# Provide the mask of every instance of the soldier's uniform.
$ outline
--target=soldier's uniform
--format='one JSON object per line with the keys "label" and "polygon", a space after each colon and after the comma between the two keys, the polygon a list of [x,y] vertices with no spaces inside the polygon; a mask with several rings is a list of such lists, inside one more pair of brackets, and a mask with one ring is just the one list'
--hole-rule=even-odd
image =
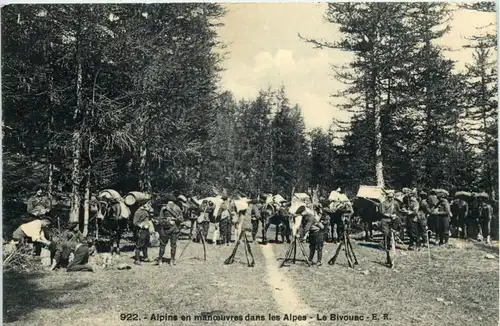
{"label": "soldier's uniform", "polygon": [[456,230],[454,233],[455,236],[466,238],[468,237],[467,232],[468,234],[468,225],[469,205],[464,199],[456,198],[451,208],[452,212],[452,219],[453,217],[452,224]]}
{"label": "soldier's uniform", "polygon": [[446,197],[448,195],[443,193],[438,193],[439,201],[437,205],[435,214],[438,218],[437,234],[439,239],[439,245],[447,244],[449,239],[450,223],[451,216],[450,205]]}
{"label": "soldier's uniform", "polygon": [[[89,255],[89,248],[87,244],[77,241],[77,239],[71,239],[67,240],[64,240],[58,244],[56,251],[54,260],[51,267],[51,271],[58,267],[66,267],[67,272],[82,271],[88,271],[95,272],[92,266],[88,265]],[[74,253],[74,258],[69,264],[66,257],[69,257],[70,253]]]}
{"label": "soldier's uniform", "polygon": [[282,222],[283,223],[282,230],[282,237],[284,236],[285,240],[286,238],[287,243],[290,243],[291,241],[290,237],[292,232],[291,233],[291,229],[289,217],[288,208],[286,204],[281,204],[278,209],[277,214],[279,218]]}
{"label": "soldier's uniform", "polygon": [[63,239],[73,239],[81,243],[85,243],[86,239],[83,235],[83,234],[78,228],[78,223],[76,222],[70,222],[68,226],[68,230],[64,231],[63,234]]}
{"label": "soldier's uniform", "polygon": [[197,228],[201,229],[198,233],[196,239],[197,243],[201,241],[201,237],[202,235],[206,242],[206,238],[207,239],[210,223],[210,216],[209,218],[210,213],[214,211],[213,203],[211,207],[207,201],[203,202],[199,209],[198,213],[197,224]]}
{"label": "soldier's uniform", "polygon": [[391,265],[390,255],[389,252],[391,249],[391,232],[397,225],[399,223],[400,207],[398,203],[394,198],[394,192],[388,192],[387,196],[387,200],[381,203],[380,211],[383,215],[380,225],[384,240],[384,247],[386,251],[387,255],[387,264]]}
{"label": "soldier's uniform", "polygon": [[219,226],[221,234],[221,245],[225,245],[229,246],[231,242],[231,225],[232,227],[231,221],[232,223],[231,215],[229,211],[229,207],[225,201],[221,206],[222,214],[221,212],[221,217],[219,222]]}
{"label": "soldier's uniform", "polygon": [[252,233],[252,237],[254,242],[256,241],[256,235],[258,231],[259,222],[261,218],[260,208],[257,202],[258,201],[254,201],[253,200],[250,214],[251,214]]}
{"label": "soldier's uniform", "polygon": [[318,256],[317,265],[320,266],[322,265],[322,252],[324,244],[324,225],[321,218],[319,219],[315,216],[314,212],[309,209],[305,209],[300,213],[303,217],[303,223],[305,223],[305,227],[301,229],[300,238],[304,238],[305,234],[309,233],[309,261],[312,263],[313,258],[316,251],[318,252]]}
{"label": "soldier's uniform", "polygon": [[142,250],[143,256],[143,260],[147,262],[149,261],[148,256],[148,247],[150,244],[150,229],[151,227],[149,217],[149,213],[146,208],[142,205],[135,213],[133,219],[134,231],[136,240],[135,249],[135,264],[140,264],[140,253]]}
{"label": "soldier's uniform", "polygon": [[408,235],[410,240],[409,246],[409,250],[414,250],[416,245],[420,243],[420,239],[425,232],[425,229],[422,228],[422,224],[420,223],[419,214],[419,205],[418,201],[413,193],[408,194],[405,207],[407,215],[407,219],[406,219]]}
{"label": "soldier's uniform", "polygon": [[23,246],[27,243],[32,243],[34,248],[34,252],[33,252],[35,256],[40,256],[43,245],[49,245],[52,243],[46,239],[44,230],[50,225],[51,219],[45,218],[35,220],[28,223],[25,223],[18,227],[13,233],[12,237],[13,241],[17,242],[17,246],[18,248]]}
{"label": "soldier's uniform", "polygon": [[43,196],[39,190],[35,195],[30,198],[27,203],[27,211],[30,215],[35,216],[41,218],[47,214],[50,211],[51,205],[50,199],[46,196]]}
{"label": "soldier's uniform", "polygon": [[160,239],[160,244],[158,261],[158,265],[162,264],[166,246],[170,240],[171,252],[171,257],[170,264],[175,266],[175,261],[177,240],[180,233],[179,225],[183,222],[183,216],[181,207],[177,205],[174,201],[170,201],[160,210],[159,226],[158,231]]}
{"label": "soldier's uniform", "polygon": [[486,237],[486,243],[490,244],[491,223],[493,215],[493,207],[489,204],[482,198],[480,196],[478,207],[478,217],[479,231],[478,240],[482,241]]}
{"label": "soldier's uniform", "polygon": [[429,212],[427,218],[427,226],[430,231],[436,235],[436,241],[438,238],[438,234],[437,236],[438,230],[439,216],[440,215],[436,214],[436,211],[439,201],[434,191],[431,191],[431,192],[427,198],[426,201]]}
{"label": "soldier's uniform", "polygon": [[326,224],[325,227],[325,233],[324,237],[325,241],[329,241],[329,230],[331,230],[331,240],[332,242],[336,241],[338,237],[337,230],[337,225],[336,223],[332,223],[332,217],[334,213],[330,207],[330,202],[328,201],[322,201],[321,204],[323,206],[321,209],[322,213],[328,220],[327,226]]}

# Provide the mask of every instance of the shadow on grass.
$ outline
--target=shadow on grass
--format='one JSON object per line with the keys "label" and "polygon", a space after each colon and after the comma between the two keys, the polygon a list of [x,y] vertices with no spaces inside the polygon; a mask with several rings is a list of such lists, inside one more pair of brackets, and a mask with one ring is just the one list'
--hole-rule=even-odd
{"label": "shadow on grass", "polygon": [[490,253],[499,255],[499,248],[494,246],[488,245],[487,245],[484,243],[478,242],[474,242],[474,247],[486,251]]}
{"label": "shadow on grass", "polygon": [[83,283],[66,282],[50,289],[41,289],[37,281],[44,277],[43,273],[30,273],[4,272],[3,277],[3,282],[4,286],[3,293],[3,323],[19,321],[21,318],[40,309],[59,309],[69,307],[82,302],[78,297],[62,301],[58,300],[61,295],[85,288],[91,284],[89,282]]}
{"label": "shadow on grass", "polygon": [[363,242],[357,242],[357,246],[358,245],[362,247],[365,247],[381,251],[383,251],[383,249],[380,245],[379,243]]}

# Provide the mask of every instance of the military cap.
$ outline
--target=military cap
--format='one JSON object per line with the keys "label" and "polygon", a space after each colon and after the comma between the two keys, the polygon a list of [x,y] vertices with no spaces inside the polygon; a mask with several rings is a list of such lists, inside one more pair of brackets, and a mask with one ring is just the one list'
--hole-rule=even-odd
{"label": "military cap", "polygon": [[469,192],[465,191],[458,191],[455,193],[455,197],[470,197],[473,195]]}
{"label": "military cap", "polygon": [[479,199],[483,199],[488,200],[489,198],[489,197],[488,193],[484,192],[480,192],[480,193],[475,194],[475,197]]}
{"label": "military cap", "polygon": [[173,194],[169,193],[167,195],[166,193],[164,200],[168,202],[170,201],[175,202],[177,199]]}
{"label": "military cap", "polygon": [[408,193],[407,195],[412,196],[417,196],[417,190],[415,189],[411,189]]}
{"label": "military cap", "polygon": [[188,200],[188,202],[195,206],[200,206],[201,203],[194,197],[190,197]]}
{"label": "military cap", "polygon": [[443,197],[447,197],[449,196],[449,192],[447,190],[443,189],[434,189],[436,194],[437,195]]}
{"label": "military cap", "polygon": [[49,222],[49,223],[53,223],[53,221],[51,217],[47,216],[44,216],[39,219],[41,220],[45,220]]}
{"label": "military cap", "polygon": [[393,190],[386,190],[385,192],[387,196],[388,197],[393,198],[395,194],[395,191]]}

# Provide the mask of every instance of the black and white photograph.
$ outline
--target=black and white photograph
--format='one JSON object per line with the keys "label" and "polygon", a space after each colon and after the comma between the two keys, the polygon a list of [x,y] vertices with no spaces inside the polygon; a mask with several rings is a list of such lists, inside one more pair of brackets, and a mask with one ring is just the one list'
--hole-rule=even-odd
{"label": "black and white photograph", "polygon": [[11,326],[164,325],[414,325],[493,326],[499,324],[498,117],[497,2],[108,2],[3,3],[1,7],[2,257],[2,324]]}

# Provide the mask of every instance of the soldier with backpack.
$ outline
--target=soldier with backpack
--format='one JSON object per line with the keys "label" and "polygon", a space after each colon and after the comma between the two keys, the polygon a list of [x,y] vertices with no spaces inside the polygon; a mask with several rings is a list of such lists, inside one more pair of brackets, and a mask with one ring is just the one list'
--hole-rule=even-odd
{"label": "soldier with backpack", "polygon": [[176,255],[177,240],[180,233],[180,225],[183,221],[183,213],[181,208],[182,204],[172,194],[166,197],[167,204],[163,206],[160,212],[160,216],[158,222],[158,231],[160,239],[160,245],[157,265],[162,265],[166,246],[170,241],[171,251],[170,266],[176,265],[175,259]]}

